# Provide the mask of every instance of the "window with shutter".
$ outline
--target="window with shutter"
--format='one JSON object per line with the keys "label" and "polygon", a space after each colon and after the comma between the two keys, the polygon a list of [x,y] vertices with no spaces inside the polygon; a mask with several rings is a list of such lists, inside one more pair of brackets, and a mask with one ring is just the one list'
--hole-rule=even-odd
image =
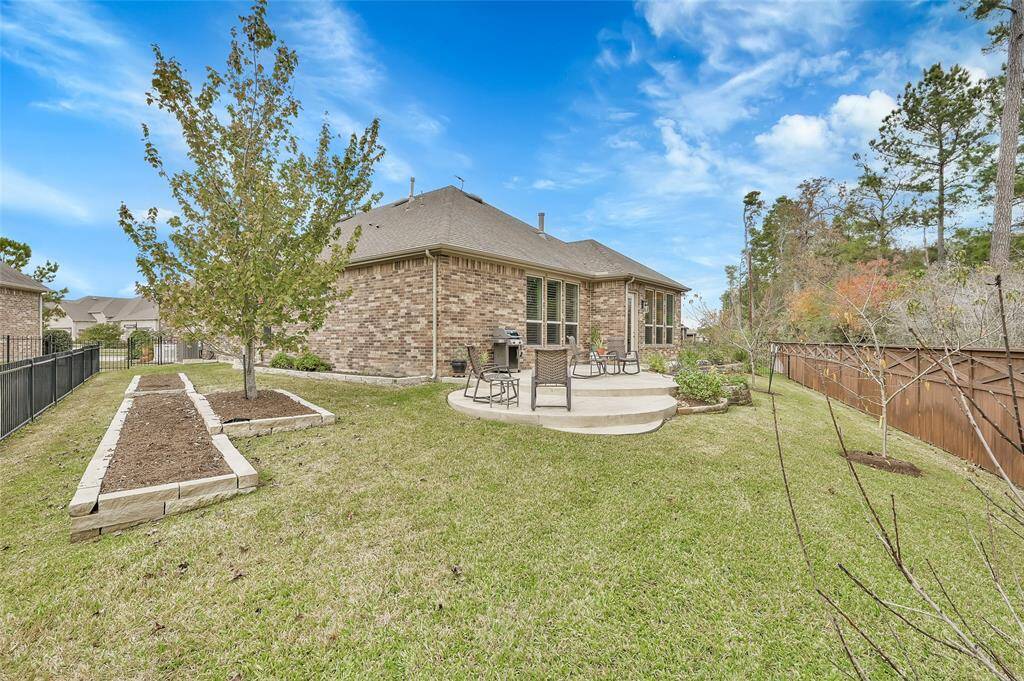
{"label": "window with shutter", "polygon": [[542,345],[543,314],[542,300],[543,280],[538,277],[527,277],[526,304],[526,339],[527,345]]}
{"label": "window with shutter", "polygon": [[579,284],[565,283],[564,328],[564,334],[566,338],[571,336],[578,342],[580,341],[579,334]]}
{"label": "window with shutter", "polygon": [[645,315],[645,319],[644,340],[645,344],[650,345],[654,343],[654,324],[655,294],[653,290],[648,289],[645,293],[647,308]]}
{"label": "window with shutter", "polygon": [[664,299],[664,294],[658,291],[655,298],[656,318],[656,344],[661,345],[664,341],[664,326],[665,322]]}
{"label": "window with shutter", "polygon": [[675,317],[675,296],[671,294],[666,294],[666,343],[670,344],[674,344],[674,331],[676,322]]}
{"label": "window with shutter", "polygon": [[557,280],[547,280],[546,285],[546,345],[559,345],[562,341],[562,291],[561,282]]}

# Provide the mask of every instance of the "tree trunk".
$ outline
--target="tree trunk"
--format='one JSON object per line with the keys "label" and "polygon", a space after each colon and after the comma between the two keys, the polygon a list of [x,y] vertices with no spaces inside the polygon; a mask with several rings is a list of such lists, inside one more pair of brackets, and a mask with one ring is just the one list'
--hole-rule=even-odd
{"label": "tree trunk", "polygon": [[[886,385],[883,373],[883,380],[879,383],[881,403],[880,426],[882,431],[882,454],[883,458],[888,458],[888,431],[887,408],[888,402]],[[880,370],[885,371],[884,367]]]}
{"label": "tree trunk", "polygon": [[[937,235],[937,261],[941,266],[946,262],[944,236],[945,212],[945,185],[944,166],[940,165],[939,169],[938,186],[938,212]],[[940,145],[939,151],[940,159],[943,151]]]}
{"label": "tree trunk", "polygon": [[255,366],[255,341],[250,339],[246,343],[243,356],[243,364],[244,382],[245,398],[251,400],[256,399],[257,393]]}
{"label": "tree trunk", "polygon": [[1017,154],[1020,130],[1020,118],[1023,74],[1022,63],[1022,35],[1024,31],[1024,0],[1013,0],[1011,10],[1011,21],[1008,44],[1006,79],[1004,91],[1004,104],[1000,124],[1000,139],[996,181],[996,194],[993,229],[989,256],[990,262],[994,267],[1001,268],[1010,264],[1010,240],[1012,221],[1012,209],[1015,179]]}

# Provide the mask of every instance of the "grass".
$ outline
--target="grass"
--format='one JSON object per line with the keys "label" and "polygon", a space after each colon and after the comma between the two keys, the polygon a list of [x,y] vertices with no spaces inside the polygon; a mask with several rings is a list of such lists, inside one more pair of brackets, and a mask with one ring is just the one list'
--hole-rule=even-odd
{"label": "grass", "polygon": [[[392,389],[261,375],[262,385],[282,386],[340,415],[336,426],[236,441],[261,474],[257,493],[82,544],[69,544],[66,505],[134,370],[98,375],[35,423],[0,445],[0,676],[71,678],[311,678],[363,676],[556,677],[690,676],[718,678],[839,677],[840,658],[795,546],[771,435],[771,412],[760,394],[754,408],[734,408],[724,415],[678,417],[654,434],[616,438],[589,437],[470,419],[450,411],[444,400],[450,384]],[[789,471],[813,559],[825,576],[826,589],[878,632],[880,619],[833,569],[840,561],[893,598],[907,598],[873,541],[827,422],[823,398],[793,383],[781,382],[778,402]],[[967,536],[966,526],[981,527],[980,507],[971,488],[966,463],[898,434],[892,452],[921,466],[926,476],[914,479],[866,469],[861,474],[876,499],[895,494],[902,512],[904,549],[918,569],[930,558],[971,612],[988,614],[1003,624]],[[239,373],[220,364],[185,367],[199,390],[239,384]],[[875,447],[875,423],[843,406],[839,415],[852,447]],[[977,671],[937,654],[920,659],[933,677],[969,677]],[[144,367],[138,373],[175,371],[181,367]]]}

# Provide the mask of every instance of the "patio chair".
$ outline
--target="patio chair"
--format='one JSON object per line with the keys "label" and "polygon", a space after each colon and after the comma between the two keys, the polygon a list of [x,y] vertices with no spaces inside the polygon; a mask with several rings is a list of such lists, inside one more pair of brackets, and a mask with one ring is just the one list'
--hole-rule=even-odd
{"label": "patio chair", "polygon": [[[609,337],[607,340],[607,345],[609,352],[615,354],[615,360],[619,373],[630,374],[638,374],[641,372],[639,354],[635,350],[627,352],[625,345],[625,339],[622,337]],[[631,372],[630,367],[636,368]]]}
{"label": "patio chair", "polygon": [[571,357],[569,361],[569,372],[573,377],[585,379],[601,376],[607,372],[607,366],[605,360],[594,351],[586,352],[579,347],[576,340],[573,336],[568,336],[567,341]]}
{"label": "patio chair", "polygon": [[[539,386],[552,387],[565,387],[566,393],[566,405],[567,411],[571,411],[571,376],[568,366],[567,350],[563,349],[535,349],[534,365],[531,386],[531,411],[535,411],[537,407],[537,391]],[[545,406],[561,406],[559,405],[541,405]]]}
{"label": "patio chair", "polygon": [[[467,381],[464,391],[464,397],[470,398],[475,402],[491,404],[497,397],[500,402],[504,392],[503,384],[498,383],[499,393],[494,393],[494,384],[501,378],[511,378],[511,373],[507,368],[491,363],[483,363],[475,346],[466,345],[467,356],[469,364],[469,370],[467,374]],[[487,385],[487,394],[481,396],[479,392],[481,382]],[[472,396],[469,392],[472,379],[476,380]]]}

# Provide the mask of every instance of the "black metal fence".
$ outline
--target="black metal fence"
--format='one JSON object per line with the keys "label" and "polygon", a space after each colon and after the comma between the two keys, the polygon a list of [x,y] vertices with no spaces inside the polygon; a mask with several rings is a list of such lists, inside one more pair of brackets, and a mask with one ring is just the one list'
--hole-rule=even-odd
{"label": "black metal fence", "polygon": [[55,404],[87,379],[100,371],[100,346],[89,345],[62,352],[47,354],[36,357],[9,362],[0,366],[0,440],[31,421],[48,408]]}
{"label": "black metal fence", "polygon": [[[201,341],[192,341],[173,336],[158,333],[145,336],[99,343],[99,371],[126,369],[138,365],[159,365],[180,363],[184,361],[213,359],[214,355]],[[0,337],[0,366],[10,362],[15,362],[50,354],[61,348],[53,348],[53,340],[46,337],[18,337],[8,335]],[[94,345],[74,342],[71,349],[90,347]]]}

